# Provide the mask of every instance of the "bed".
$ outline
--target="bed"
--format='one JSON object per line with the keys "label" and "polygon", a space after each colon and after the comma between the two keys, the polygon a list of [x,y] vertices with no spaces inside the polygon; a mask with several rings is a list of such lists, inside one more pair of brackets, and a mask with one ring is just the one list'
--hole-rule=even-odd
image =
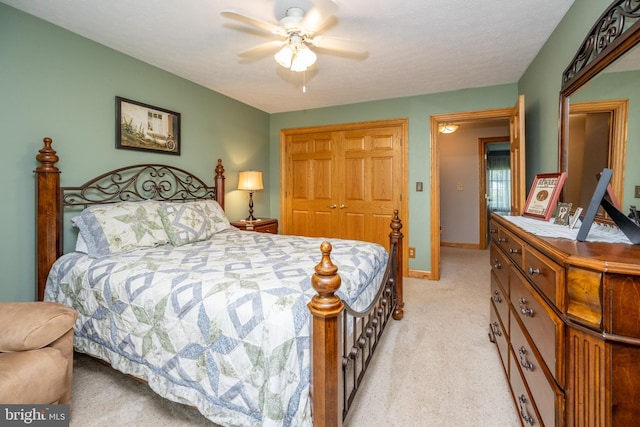
{"label": "bed", "polygon": [[[314,238],[239,231],[230,225],[224,214],[224,168],[220,159],[215,169],[214,187],[182,169],[164,165],[135,165],[108,172],[78,187],[61,187],[57,155],[48,137],[36,158],[37,224],[37,298],[61,302],[79,311],[74,342],[76,350],[105,361],[118,370],[147,382],[156,393],[171,400],[196,407],[204,416],[221,425],[291,425],[338,426],[344,421],[388,320],[403,318],[402,278],[402,225],[396,210],[391,218],[389,251],[379,245],[338,239],[329,242]],[[79,229],[76,250],[63,254],[63,237],[70,221]],[[68,211],[76,211],[68,222]]]}

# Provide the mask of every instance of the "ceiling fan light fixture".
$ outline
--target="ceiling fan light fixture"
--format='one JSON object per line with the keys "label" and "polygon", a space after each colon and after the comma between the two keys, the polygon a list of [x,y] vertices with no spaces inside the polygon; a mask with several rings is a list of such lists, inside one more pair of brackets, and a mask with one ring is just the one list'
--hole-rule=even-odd
{"label": "ceiling fan light fixture", "polygon": [[285,68],[291,68],[294,57],[294,53],[290,45],[287,44],[278,52],[273,56],[278,64]]}
{"label": "ceiling fan light fixture", "polygon": [[317,61],[317,55],[313,51],[303,44],[300,48],[298,48],[294,56],[290,69],[295,72],[300,72],[305,71]]}
{"label": "ceiling fan light fixture", "polygon": [[292,37],[289,42],[278,52],[274,56],[277,63],[283,67],[295,72],[300,72],[305,71],[317,61],[317,55],[303,42],[302,42],[300,37]]}
{"label": "ceiling fan light fixture", "polygon": [[440,133],[448,134],[453,133],[459,128],[459,125],[448,123],[443,123],[445,124],[440,124],[438,129]]}

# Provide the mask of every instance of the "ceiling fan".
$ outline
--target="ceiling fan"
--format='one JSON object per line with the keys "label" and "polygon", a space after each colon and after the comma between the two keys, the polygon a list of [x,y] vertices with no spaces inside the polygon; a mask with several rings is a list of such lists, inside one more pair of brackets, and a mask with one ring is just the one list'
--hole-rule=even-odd
{"label": "ceiling fan", "polygon": [[307,11],[299,7],[291,7],[286,10],[286,14],[277,24],[264,21],[233,11],[221,11],[222,16],[253,26],[277,38],[276,40],[258,45],[253,48],[239,53],[238,56],[249,56],[271,50],[277,51],[274,56],[277,63],[284,67],[297,72],[305,71],[316,62],[317,54],[309,47],[314,47],[327,52],[336,52],[350,54],[362,54],[367,52],[367,45],[361,42],[316,34],[335,22],[335,13],[338,7],[332,0],[316,0],[315,4]]}

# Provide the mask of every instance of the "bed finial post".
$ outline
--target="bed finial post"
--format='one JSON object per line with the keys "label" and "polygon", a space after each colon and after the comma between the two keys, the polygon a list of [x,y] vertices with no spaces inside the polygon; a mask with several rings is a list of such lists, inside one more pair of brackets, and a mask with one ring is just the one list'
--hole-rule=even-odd
{"label": "bed finial post", "polygon": [[36,280],[37,300],[43,300],[46,281],[48,273],[55,260],[59,257],[62,251],[60,233],[61,216],[60,203],[60,170],[54,165],[59,159],[55,151],[52,147],[52,139],[46,136],[43,140],[45,146],[41,149],[35,159],[41,164],[36,169],[36,201],[37,207],[36,230]]}
{"label": "bed finial post", "polygon": [[402,319],[404,315],[403,284],[403,249],[403,234],[401,230],[403,226],[398,214],[400,213],[396,208],[390,226],[392,230],[389,235],[390,239],[390,247],[393,248],[395,243],[395,248],[397,260],[395,276],[397,297],[396,306],[392,316],[396,320]]}
{"label": "bed finial post", "polygon": [[313,427],[337,427],[342,426],[343,409],[341,357],[339,353],[342,329],[342,312],[344,305],[341,299],[334,293],[340,288],[341,279],[337,272],[337,268],[330,260],[331,244],[325,241],[321,244],[322,258],[317,266],[311,280],[313,287],[317,293],[308,304],[312,317],[312,378],[311,382],[313,403]]}
{"label": "bed finial post", "polygon": [[216,200],[224,211],[225,180],[224,174],[224,170],[221,159],[218,159],[216,168],[215,169],[214,185],[216,189],[215,196],[216,196]]}

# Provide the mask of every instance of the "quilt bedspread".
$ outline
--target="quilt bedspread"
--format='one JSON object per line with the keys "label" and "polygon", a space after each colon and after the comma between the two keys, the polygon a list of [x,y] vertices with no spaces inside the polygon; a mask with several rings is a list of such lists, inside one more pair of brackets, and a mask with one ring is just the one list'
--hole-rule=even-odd
{"label": "quilt bedspread", "polygon": [[[311,425],[311,408],[309,394],[310,372],[310,315],[307,304],[314,294],[310,278],[314,267],[320,260],[320,239],[227,230],[216,234],[209,240],[177,247],[169,245],[139,250],[98,259],[75,252],[64,255],[54,265],[48,278],[45,299],[59,302],[75,308],[80,315],[76,325],[75,345],[77,350],[106,360],[116,369],[146,380],[155,392],[168,399],[197,407],[202,414],[216,423],[227,426],[292,426]],[[362,309],[371,302],[383,277],[388,255],[382,246],[360,242],[333,239],[332,261],[338,266],[342,284],[339,294],[353,308]]]}

